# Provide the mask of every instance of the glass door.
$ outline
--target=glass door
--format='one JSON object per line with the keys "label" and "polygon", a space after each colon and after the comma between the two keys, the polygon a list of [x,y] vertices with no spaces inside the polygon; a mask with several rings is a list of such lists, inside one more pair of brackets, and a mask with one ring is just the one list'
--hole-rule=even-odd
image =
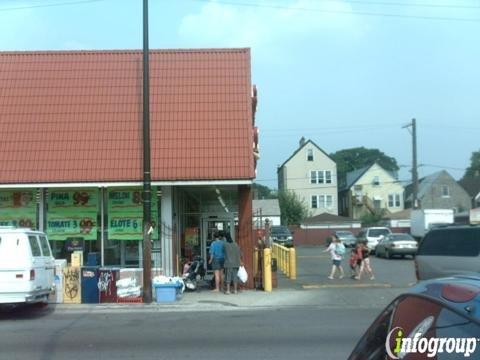
{"label": "glass door", "polygon": [[207,268],[207,272],[211,272],[211,264],[208,264],[208,257],[211,243],[213,242],[215,233],[220,231],[229,232],[233,239],[235,240],[234,221],[233,215],[232,217],[207,216],[209,217],[203,218],[202,225],[202,237],[201,241],[202,249],[202,256],[205,262]]}

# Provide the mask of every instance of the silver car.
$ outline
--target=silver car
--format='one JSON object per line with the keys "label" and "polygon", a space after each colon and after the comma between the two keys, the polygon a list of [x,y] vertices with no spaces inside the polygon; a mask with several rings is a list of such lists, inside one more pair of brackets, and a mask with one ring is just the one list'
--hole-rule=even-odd
{"label": "silver car", "polygon": [[381,240],[376,247],[376,256],[381,257],[390,258],[396,255],[400,255],[402,257],[409,255],[413,257],[416,255],[418,248],[417,242],[411,235],[403,233],[393,233],[388,235]]}
{"label": "silver car", "polygon": [[339,239],[341,240],[345,247],[353,247],[356,245],[357,239],[355,235],[352,232],[348,231],[335,231],[333,234]]}

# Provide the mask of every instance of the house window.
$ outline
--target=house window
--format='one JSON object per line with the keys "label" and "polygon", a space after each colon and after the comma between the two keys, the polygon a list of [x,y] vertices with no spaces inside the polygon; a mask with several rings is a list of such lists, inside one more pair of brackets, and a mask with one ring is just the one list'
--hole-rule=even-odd
{"label": "house window", "polygon": [[325,208],[325,195],[319,195],[318,198],[319,207],[321,208]]}
{"label": "house window", "polygon": [[332,182],[332,176],[331,171],[325,171],[325,181],[327,184],[331,184]]}
{"label": "house window", "polygon": [[400,194],[389,194],[388,197],[388,207],[392,208],[395,207],[401,207]]}
{"label": "house window", "polygon": [[333,196],[331,195],[326,195],[326,199],[325,208],[330,209],[333,207]]}
{"label": "house window", "polygon": [[380,181],[379,176],[374,176],[372,183],[374,186],[378,186],[380,185]]}
{"label": "house window", "polygon": [[317,182],[317,172],[315,171],[311,171],[311,176],[310,174],[311,180],[311,184],[316,184]]}
{"label": "house window", "polygon": [[316,209],[317,207],[318,209],[318,203],[316,194],[315,196],[314,194],[311,198],[311,207]]}
{"label": "house window", "polygon": [[318,171],[318,183],[321,184],[325,183],[325,178],[324,171]]}
{"label": "house window", "polygon": [[313,150],[314,149],[307,149],[307,161],[314,161]]}
{"label": "house window", "polygon": [[394,207],[394,194],[389,194],[388,197],[388,207]]}
{"label": "house window", "polygon": [[450,197],[450,195],[449,186],[447,185],[442,185],[442,197],[446,198]]}

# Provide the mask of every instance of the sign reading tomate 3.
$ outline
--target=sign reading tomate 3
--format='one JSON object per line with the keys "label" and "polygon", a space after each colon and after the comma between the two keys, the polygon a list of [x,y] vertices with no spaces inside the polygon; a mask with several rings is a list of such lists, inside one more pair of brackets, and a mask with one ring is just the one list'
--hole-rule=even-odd
{"label": "sign reading tomate 3", "polygon": [[65,240],[70,237],[80,237],[86,240],[97,240],[97,218],[99,199],[99,190],[95,188],[91,189],[49,189],[48,196],[47,231],[50,240]]}

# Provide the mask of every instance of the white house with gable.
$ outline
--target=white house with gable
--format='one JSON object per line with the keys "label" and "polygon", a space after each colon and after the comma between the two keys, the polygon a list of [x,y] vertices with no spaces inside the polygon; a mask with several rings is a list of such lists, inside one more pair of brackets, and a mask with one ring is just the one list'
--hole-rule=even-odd
{"label": "white house with gable", "polygon": [[311,140],[306,140],[302,137],[300,141],[299,146],[291,156],[277,169],[278,187],[279,191],[288,190],[295,192],[300,199],[307,205],[311,216],[327,213],[335,215],[338,215],[338,198],[337,169],[336,164],[330,156]]}

